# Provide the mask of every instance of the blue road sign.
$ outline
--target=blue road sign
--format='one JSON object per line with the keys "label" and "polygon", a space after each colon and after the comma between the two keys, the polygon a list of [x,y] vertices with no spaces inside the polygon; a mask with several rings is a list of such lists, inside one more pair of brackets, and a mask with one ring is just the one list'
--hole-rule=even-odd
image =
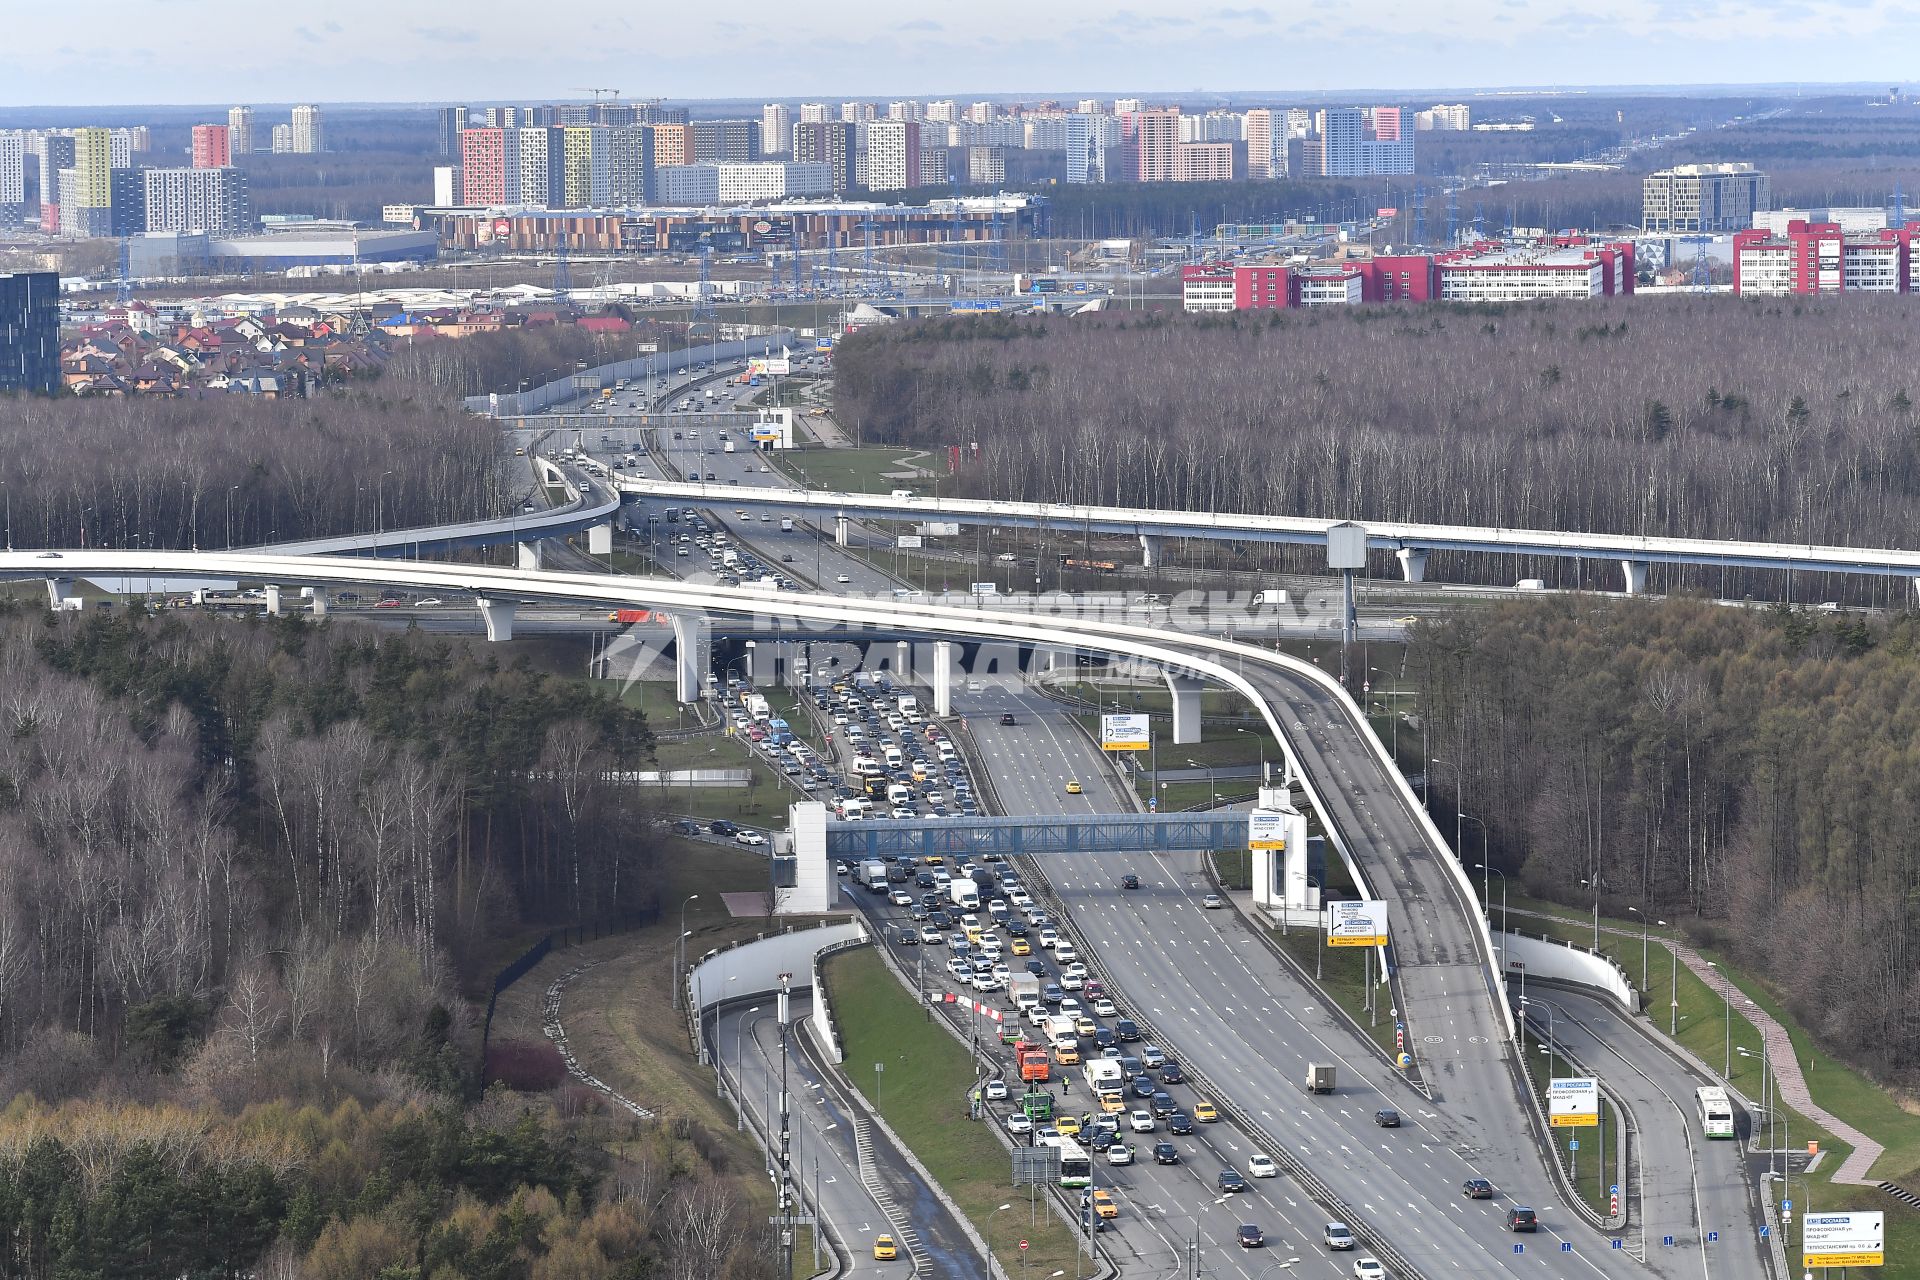
{"label": "blue road sign", "polygon": [[1759,1228],[1759,1234],[1761,1239],[1766,1239],[1770,1237],[1770,1226],[1762,1224]]}
{"label": "blue road sign", "polygon": [[1787,1200],[1783,1200],[1782,1205],[1783,1210],[1790,1211],[1793,1207],[1793,1202],[1789,1199]]}
{"label": "blue road sign", "polygon": [[1663,1237],[1663,1245],[1670,1247],[1675,1244],[1675,1237],[1671,1235],[1667,1235]]}
{"label": "blue road sign", "polygon": [[1577,1151],[1579,1148],[1579,1139],[1570,1139],[1569,1144],[1570,1151]]}
{"label": "blue road sign", "polygon": [[1714,1243],[1718,1241],[1720,1234],[1716,1231],[1708,1231],[1706,1238],[1707,1243]]}
{"label": "blue road sign", "polygon": [[1621,1250],[1625,1247],[1623,1240],[1619,1238],[1614,1238],[1611,1242],[1611,1247],[1616,1250]]}
{"label": "blue road sign", "polygon": [[1525,1253],[1525,1245],[1517,1243],[1512,1246],[1513,1254],[1518,1255]]}
{"label": "blue road sign", "polygon": [[1571,1253],[1573,1250],[1573,1244],[1569,1241],[1562,1241],[1560,1244],[1560,1251],[1564,1253]]}
{"label": "blue road sign", "polygon": [[1609,1186],[1609,1195],[1618,1195],[1620,1190],[1618,1184],[1613,1184]]}

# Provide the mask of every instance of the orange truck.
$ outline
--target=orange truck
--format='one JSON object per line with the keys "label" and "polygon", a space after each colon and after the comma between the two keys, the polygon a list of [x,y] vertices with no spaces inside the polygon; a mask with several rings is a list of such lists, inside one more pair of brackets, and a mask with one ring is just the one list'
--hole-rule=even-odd
{"label": "orange truck", "polygon": [[1019,1078],[1025,1082],[1046,1082],[1050,1079],[1051,1067],[1051,1057],[1046,1046],[1023,1040],[1015,1044],[1014,1055],[1019,1068]]}

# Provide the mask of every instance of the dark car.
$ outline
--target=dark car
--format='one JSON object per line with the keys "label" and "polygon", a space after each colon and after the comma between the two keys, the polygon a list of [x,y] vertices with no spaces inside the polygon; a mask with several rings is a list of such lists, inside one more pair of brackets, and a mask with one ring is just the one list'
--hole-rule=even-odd
{"label": "dark car", "polygon": [[1171,1142],[1163,1141],[1156,1143],[1153,1148],[1153,1155],[1156,1163],[1163,1165],[1175,1165],[1180,1163],[1180,1158],[1178,1150]]}
{"label": "dark car", "polygon": [[1151,1108],[1156,1117],[1167,1117],[1177,1109],[1170,1095],[1162,1090],[1156,1090],[1150,1095],[1151,1101]]}
{"label": "dark car", "polygon": [[937,884],[936,878],[929,872],[922,871],[916,874],[915,879],[916,885],[921,888],[930,890],[935,888]]}
{"label": "dark car", "polygon": [[709,824],[710,833],[730,838],[738,835],[741,829],[737,824],[722,820],[717,820]]}
{"label": "dark car", "polygon": [[1036,976],[1043,976],[1047,973],[1046,965],[1040,960],[1036,958],[1029,958],[1026,963],[1027,971]]}
{"label": "dark car", "polygon": [[671,827],[677,834],[690,835],[699,834],[700,825],[688,819],[681,819],[674,822]]}
{"label": "dark car", "polygon": [[1134,874],[1127,874],[1122,877],[1121,884],[1122,889],[1129,890],[1137,890],[1142,886],[1138,876]]}
{"label": "dark car", "polygon": [[920,938],[918,932],[912,929],[901,929],[897,936],[897,943],[904,946],[909,945],[916,946],[920,944]]}
{"label": "dark car", "polygon": [[930,912],[929,922],[933,927],[943,930],[950,929],[953,923],[950,914],[944,911],[937,910]]}
{"label": "dark car", "polygon": [[1236,1170],[1229,1168],[1221,1170],[1217,1179],[1217,1187],[1222,1193],[1231,1194],[1245,1191],[1248,1185],[1244,1177]]}
{"label": "dark car", "polygon": [[1167,1116],[1168,1131],[1176,1135],[1186,1135],[1192,1132],[1193,1122],[1190,1116],[1185,1112],[1176,1110]]}
{"label": "dark car", "polygon": [[1376,1111],[1374,1117],[1377,1126],[1385,1128],[1396,1128],[1401,1126],[1401,1118],[1396,1109],[1384,1108]]}
{"label": "dark car", "polygon": [[1150,1099],[1157,1090],[1156,1084],[1148,1076],[1142,1075],[1131,1080],[1131,1089],[1135,1097]]}
{"label": "dark car", "polygon": [[1478,1178],[1468,1180],[1462,1184],[1462,1193],[1466,1198],[1475,1199],[1492,1199],[1494,1195],[1494,1189],[1491,1183],[1485,1179]]}
{"label": "dark car", "polygon": [[1030,931],[1030,927],[1023,921],[1016,919],[1009,919],[1003,926],[1010,937],[1025,937]]}
{"label": "dark car", "polygon": [[999,723],[1004,726],[1012,726],[1017,724],[1016,717],[1011,713],[1003,713],[999,719]]}
{"label": "dark car", "polygon": [[922,905],[916,905],[910,910],[909,914],[911,919],[917,922],[926,922],[929,918],[930,913],[926,907]]}
{"label": "dark car", "polygon": [[1088,1144],[1095,1152],[1104,1152],[1112,1145],[1116,1136],[1113,1131],[1103,1126],[1094,1128],[1088,1139]]}
{"label": "dark car", "polygon": [[1163,1065],[1160,1071],[1160,1083],[1164,1085],[1178,1084],[1184,1082],[1184,1075],[1179,1063],[1168,1059]]}
{"label": "dark car", "polygon": [[1531,1207],[1516,1206],[1510,1209],[1506,1217],[1506,1227],[1511,1232],[1526,1232],[1531,1233],[1537,1231],[1538,1225],[1537,1215]]}
{"label": "dark car", "polygon": [[1238,1227],[1236,1235],[1239,1244],[1244,1248],[1259,1248],[1264,1246],[1264,1233],[1258,1225],[1244,1224]]}
{"label": "dark car", "polygon": [[1105,1027],[1097,1027],[1094,1038],[1097,1047],[1104,1048],[1115,1044],[1115,1038],[1113,1032]]}
{"label": "dark car", "polygon": [[1123,1042],[1131,1042],[1138,1041],[1142,1038],[1142,1034],[1136,1024],[1131,1019],[1120,1019],[1115,1024],[1114,1029],[1117,1039]]}
{"label": "dark car", "polygon": [[1047,984],[1041,992],[1044,1003],[1056,1005],[1062,1001],[1065,993],[1057,984]]}

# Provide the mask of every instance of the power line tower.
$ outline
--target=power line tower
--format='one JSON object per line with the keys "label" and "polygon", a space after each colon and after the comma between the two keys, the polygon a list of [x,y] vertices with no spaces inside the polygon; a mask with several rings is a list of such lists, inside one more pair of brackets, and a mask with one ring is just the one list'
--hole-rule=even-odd
{"label": "power line tower", "polygon": [[1710,236],[1690,236],[1684,238],[1685,242],[1696,245],[1696,254],[1692,267],[1689,286],[1692,293],[1711,293],[1711,266],[1706,247],[1712,241]]}
{"label": "power line tower", "polygon": [[1473,208],[1472,233],[1476,240],[1485,239],[1486,227],[1483,202],[1476,201]]}
{"label": "power line tower", "polygon": [[1412,239],[1415,246],[1423,246],[1426,241],[1426,208],[1424,187],[1416,182],[1413,189],[1412,204]]}
{"label": "power line tower", "polygon": [[556,239],[557,249],[553,281],[554,299],[556,306],[567,304],[571,290],[568,237],[563,223],[556,224]]}
{"label": "power line tower", "polygon": [[119,239],[118,252],[118,275],[116,291],[116,301],[124,309],[132,301],[132,293],[130,275],[130,237],[124,236]]}
{"label": "power line tower", "polygon": [[1446,186],[1446,244],[1452,248],[1457,242],[1459,219],[1459,194],[1457,186],[1450,183]]}
{"label": "power line tower", "polygon": [[874,254],[875,241],[874,240],[875,228],[871,215],[863,217],[860,223],[864,234],[863,277],[867,288],[880,291],[880,281],[876,270]]}
{"label": "power line tower", "polygon": [[1897,179],[1893,195],[1893,202],[1892,215],[1890,220],[1892,228],[1896,230],[1903,229],[1906,221],[1904,207],[1903,191],[1901,183]]}

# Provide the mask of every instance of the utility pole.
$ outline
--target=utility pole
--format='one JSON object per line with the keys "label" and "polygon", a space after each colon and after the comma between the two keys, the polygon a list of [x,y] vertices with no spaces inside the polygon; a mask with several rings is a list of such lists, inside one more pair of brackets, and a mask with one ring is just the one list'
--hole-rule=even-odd
{"label": "utility pole", "polygon": [[779,1102],[779,1235],[782,1276],[792,1276],[795,1225],[790,1139],[790,1100],[787,1077],[789,1052],[788,1043],[790,1023],[790,972],[779,974],[780,985],[777,1011],[781,1052],[781,1068]]}

